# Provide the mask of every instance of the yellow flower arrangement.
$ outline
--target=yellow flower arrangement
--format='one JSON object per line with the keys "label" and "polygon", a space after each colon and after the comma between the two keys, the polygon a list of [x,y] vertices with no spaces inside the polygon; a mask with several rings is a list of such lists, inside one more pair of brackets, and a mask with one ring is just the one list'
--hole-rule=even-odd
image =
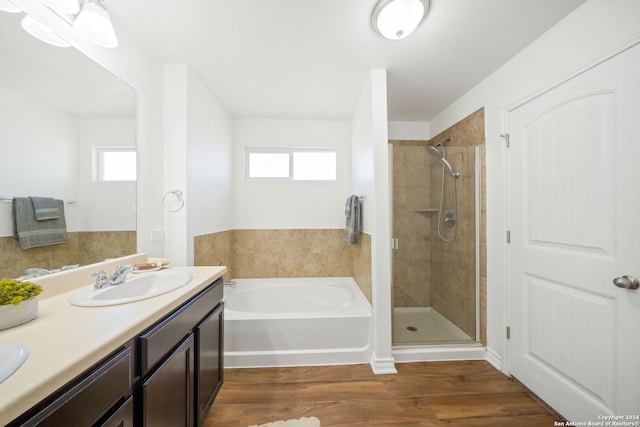
{"label": "yellow flower arrangement", "polygon": [[0,279],[0,306],[12,304],[13,305],[17,305],[24,301],[33,299],[40,294],[43,290],[41,286],[30,282],[24,282],[12,279]]}

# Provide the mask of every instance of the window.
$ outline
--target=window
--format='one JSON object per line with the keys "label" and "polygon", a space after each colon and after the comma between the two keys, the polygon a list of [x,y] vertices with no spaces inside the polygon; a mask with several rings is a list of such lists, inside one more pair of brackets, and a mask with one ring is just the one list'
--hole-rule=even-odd
{"label": "window", "polygon": [[300,149],[246,148],[246,163],[245,174],[248,179],[273,179],[307,181],[337,181],[337,149],[318,149],[306,148]]}
{"label": "window", "polygon": [[136,150],[132,147],[95,147],[94,177],[96,181],[136,181]]}

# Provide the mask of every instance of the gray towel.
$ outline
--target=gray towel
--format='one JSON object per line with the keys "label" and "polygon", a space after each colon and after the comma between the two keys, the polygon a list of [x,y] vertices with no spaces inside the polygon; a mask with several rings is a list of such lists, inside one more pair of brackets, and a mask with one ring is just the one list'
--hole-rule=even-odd
{"label": "gray towel", "polygon": [[346,221],[345,230],[342,238],[351,245],[357,244],[357,234],[362,231],[362,211],[359,197],[356,195],[352,195],[347,198],[345,205],[345,211]]}
{"label": "gray towel", "polygon": [[59,213],[58,204],[56,199],[48,197],[30,197],[31,201],[32,201],[36,220],[40,221],[42,220],[57,219],[60,217]]}
{"label": "gray towel", "polygon": [[32,201],[28,198],[14,198],[12,208],[14,227],[14,236],[17,238],[22,249],[67,243],[68,241],[64,211],[64,204],[62,200],[56,200],[59,215],[58,219],[36,220]]}

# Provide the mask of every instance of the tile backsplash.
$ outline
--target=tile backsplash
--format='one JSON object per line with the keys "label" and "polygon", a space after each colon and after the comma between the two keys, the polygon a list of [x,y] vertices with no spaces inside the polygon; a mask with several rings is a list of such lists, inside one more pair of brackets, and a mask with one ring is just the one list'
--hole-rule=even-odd
{"label": "tile backsplash", "polygon": [[353,277],[366,295],[371,301],[371,237],[363,232],[359,237],[360,241],[357,245],[349,245],[342,239],[343,229],[252,229],[250,230],[232,230],[198,236],[195,238],[194,265],[216,265],[219,261],[228,268],[225,280],[236,278],[313,277]]}
{"label": "tile backsplash", "polygon": [[93,232],[68,232],[68,243],[64,244],[40,247],[28,249],[21,249],[16,239],[11,236],[0,237],[0,278],[10,278],[22,276],[26,268],[34,267],[49,269],[55,269],[65,265],[79,264],[84,265],[102,261],[109,258],[113,258],[136,253],[136,231],[97,231]]}

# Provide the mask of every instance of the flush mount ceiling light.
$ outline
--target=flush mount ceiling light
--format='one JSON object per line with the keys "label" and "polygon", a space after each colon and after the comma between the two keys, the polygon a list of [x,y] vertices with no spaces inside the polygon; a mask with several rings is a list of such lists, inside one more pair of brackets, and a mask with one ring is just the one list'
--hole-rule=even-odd
{"label": "flush mount ceiling light", "polygon": [[88,40],[98,45],[109,48],[114,48],[118,46],[118,40],[112,25],[110,17],[108,13],[102,4],[101,0],[84,0],[81,10],[73,22],[73,26],[76,31]]}
{"label": "flush mount ceiling light", "polygon": [[394,40],[398,40],[406,37],[412,33],[419,25],[428,11],[429,5],[429,0],[380,0],[374,8],[372,16],[372,24],[375,30],[387,39]]}
{"label": "flush mount ceiling light", "polygon": [[11,3],[7,0],[0,0],[0,11],[2,11],[12,13],[18,13],[22,10]]}
{"label": "flush mount ceiling light", "polygon": [[63,13],[73,15],[77,13],[80,9],[80,5],[78,0],[40,0],[41,3],[60,13]]}
{"label": "flush mount ceiling light", "polygon": [[48,44],[59,47],[70,47],[71,45],[52,31],[46,26],[42,24],[27,14],[22,20],[21,23],[22,28],[28,33],[34,37]]}

